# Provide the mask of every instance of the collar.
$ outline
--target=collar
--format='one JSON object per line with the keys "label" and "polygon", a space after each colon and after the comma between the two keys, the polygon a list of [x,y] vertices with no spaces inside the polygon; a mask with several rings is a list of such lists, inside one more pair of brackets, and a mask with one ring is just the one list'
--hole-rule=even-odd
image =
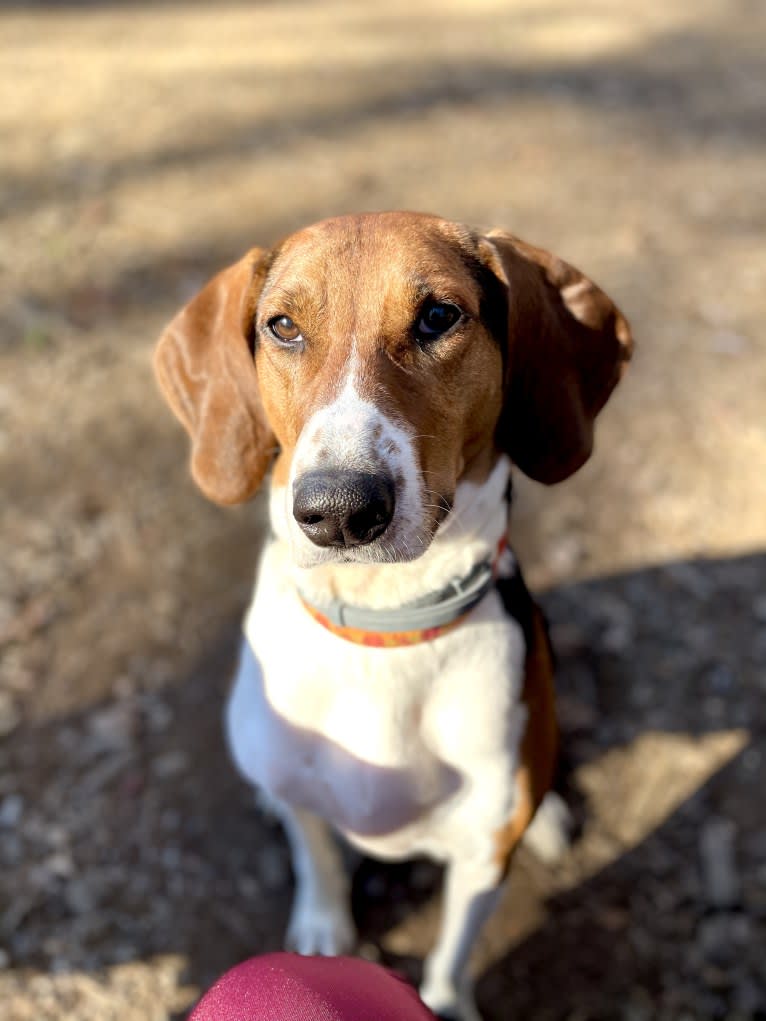
{"label": "collar", "polygon": [[494,557],[479,561],[465,577],[452,580],[446,587],[398,608],[377,610],[352,605],[336,600],[319,605],[314,604],[298,589],[298,595],[308,613],[321,625],[335,635],[353,643],[369,647],[388,648],[407,646],[431,640],[455,628],[484,597],[494,584],[500,558],[507,545],[507,539],[504,534],[498,542]]}

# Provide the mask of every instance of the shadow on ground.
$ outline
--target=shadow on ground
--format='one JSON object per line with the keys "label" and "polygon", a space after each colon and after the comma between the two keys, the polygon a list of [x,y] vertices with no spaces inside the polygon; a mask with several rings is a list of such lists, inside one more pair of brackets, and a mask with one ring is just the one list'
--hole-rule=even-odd
{"label": "shadow on ground", "polygon": [[[759,666],[766,646],[766,613],[758,597],[766,554],[727,559],[673,563],[552,590],[543,598],[559,648],[559,683],[567,783],[578,789],[586,807],[580,838],[560,867],[546,870],[523,852],[516,863],[506,900],[481,945],[479,997],[490,1019],[500,1021],[514,1012],[529,1018],[622,1018],[629,1003],[636,1017],[672,1017],[705,1004],[705,1016],[763,1016],[766,885],[763,869],[766,835],[763,677]],[[232,624],[191,674],[164,687],[127,692],[86,712],[15,730],[0,747],[0,773],[13,779],[15,800],[2,802],[2,939],[15,969],[97,972],[113,964],[173,952],[188,960],[188,981],[201,988],[245,955],[279,948],[289,903],[291,874],[278,826],[258,811],[227,760],[220,729],[221,704],[235,656],[238,629]],[[386,868],[365,861],[357,875],[355,900],[362,941],[383,946],[383,958],[417,977],[416,959],[430,946],[436,922],[435,870],[426,865]],[[729,828],[735,850],[735,895],[725,909],[714,902],[699,864],[700,840],[712,819]]]}

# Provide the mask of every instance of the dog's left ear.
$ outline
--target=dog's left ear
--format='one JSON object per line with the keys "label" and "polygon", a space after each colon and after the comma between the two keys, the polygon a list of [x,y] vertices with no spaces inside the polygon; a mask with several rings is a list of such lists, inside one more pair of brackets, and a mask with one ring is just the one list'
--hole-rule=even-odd
{"label": "dog's left ear", "polygon": [[164,331],[155,350],[154,369],[163,394],[192,439],[191,471],[194,479],[208,498],[224,506],[250,499],[261,482],[274,456],[276,441],[263,408],[253,356],[253,315],[272,254],[255,248],[238,262],[218,274],[180,311]]}
{"label": "dog's left ear", "polygon": [[633,347],[630,325],[606,294],[581,272],[550,253],[530,245],[502,231],[491,231],[480,243],[481,258],[507,289],[507,335],[508,351],[504,405],[495,440],[525,474],[538,481],[551,484],[569,477],[589,458],[593,445],[594,421],[624,371]]}

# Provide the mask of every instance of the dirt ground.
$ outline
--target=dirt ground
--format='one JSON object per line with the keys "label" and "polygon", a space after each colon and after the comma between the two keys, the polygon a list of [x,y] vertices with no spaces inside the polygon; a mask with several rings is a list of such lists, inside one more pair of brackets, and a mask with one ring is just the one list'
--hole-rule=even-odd
{"label": "dirt ground", "polygon": [[[0,1015],[4,1021],[165,1021],[179,1018],[215,975],[246,955],[280,946],[292,882],[281,832],[253,803],[227,761],[218,721],[264,520],[260,504],[226,512],[206,504],[187,479],[185,439],[156,395],[148,358],[164,320],[215,270],[245,250],[325,215],[359,209],[416,208],[476,224],[504,226],[563,255],[595,277],[630,316],[639,346],[634,366],[603,418],[595,457],[575,479],[549,491],[519,479],[513,542],[550,617],[558,653],[565,789],[581,826],[570,853],[553,869],[520,854],[504,902],[475,951],[479,999],[488,1021],[766,1019],[766,272],[766,7],[758,0],[684,2],[501,0],[267,2],[243,4],[5,4],[0,12],[0,468],[3,496],[0,583]],[[438,877],[426,863],[388,869],[363,861],[355,878],[355,909],[365,952],[415,977],[438,920]]]}

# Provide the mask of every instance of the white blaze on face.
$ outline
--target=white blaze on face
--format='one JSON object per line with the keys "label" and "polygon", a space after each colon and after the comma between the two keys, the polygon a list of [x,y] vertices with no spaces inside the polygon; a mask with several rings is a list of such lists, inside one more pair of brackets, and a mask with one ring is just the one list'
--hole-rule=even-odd
{"label": "white blaze on face", "polygon": [[[271,510],[272,524],[277,535],[290,542],[296,566],[307,567],[330,561],[350,560],[373,563],[411,560],[421,554],[431,538],[426,529],[425,494],[412,434],[404,424],[395,422],[372,402],[364,399],[356,391],[353,367],[343,388],[334,401],[315,412],[304,425],[294,452],[287,486],[283,489],[272,489]],[[369,544],[349,550],[321,548],[313,544],[300,528],[292,513],[294,485],[304,473],[315,470],[332,471],[354,471],[387,475],[395,481],[395,506],[393,518],[383,535]]]}

